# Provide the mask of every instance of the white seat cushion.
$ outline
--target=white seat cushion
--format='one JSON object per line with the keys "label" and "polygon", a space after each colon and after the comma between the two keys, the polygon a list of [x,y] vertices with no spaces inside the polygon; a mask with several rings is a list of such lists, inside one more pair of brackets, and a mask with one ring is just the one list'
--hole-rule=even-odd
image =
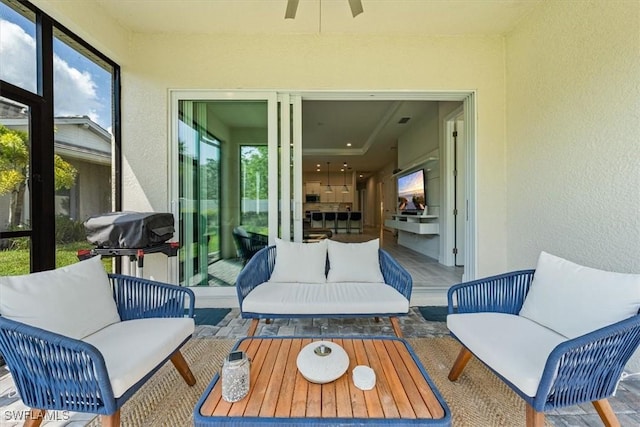
{"label": "white seat cushion", "polygon": [[630,274],[610,272],[582,266],[542,251],[539,258],[531,287],[519,314],[551,329],[569,338],[574,338],[630,317],[638,313],[640,306],[640,274]]}
{"label": "white seat cushion", "polygon": [[108,277],[99,257],[94,257],[58,269],[17,276],[0,277],[0,314],[10,319],[76,339],[80,339],[120,320]]}
{"label": "white seat cushion", "polygon": [[545,364],[551,351],[559,344],[567,340],[565,337],[524,317],[500,313],[466,313],[447,315],[447,325],[450,331],[472,352],[481,360],[513,384],[524,393],[529,396],[535,396],[543,373]]}
{"label": "white seat cushion", "polygon": [[327,283],[323,284],[305,283],[287,283],[267,282],[258,286],[249,293],[242,302],[242,311],[256,313],[297,315],[302,314],[380,314],[407,313],[409,309],[409,302],[405,297],[392,287],[383,283]]}
{"label": "white seat cushion", "polygon": [[318,283],[326,283],[326,278],[325,274],[327,255],[327,245],[326,240],[314,243],[309,243],[289,242],[276,238],[275,242],[276,246],[276,258],[274,268],[270,280],[276,282],[297,282]]}
{"label": "white seat cushion", "polygon": [[93,345],[103,354],[115,398],[118,398],[132,386],[146,375],[157,365],[174,351],[180,343],[193,334],[195,328],[193,318],[150,318],[125,321],[113,324],[83,339],[82,340]]}

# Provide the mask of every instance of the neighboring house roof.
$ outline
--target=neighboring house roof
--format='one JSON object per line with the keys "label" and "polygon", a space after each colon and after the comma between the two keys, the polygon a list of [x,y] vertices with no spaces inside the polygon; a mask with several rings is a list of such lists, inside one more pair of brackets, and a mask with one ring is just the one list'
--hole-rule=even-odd
{"label": "neighboring house roof", "polygon": [[[54,117],[55,131],[54,142],[55,152],[66,158],[102,164],[111,164],[111,157],[112,135],[106,130],[86,116],[67,116],[63,117]],[[15,129],[27,130],[28,122],[28,112],[23,105],[6,99],[0,99],[0,123],[10,128]]]}

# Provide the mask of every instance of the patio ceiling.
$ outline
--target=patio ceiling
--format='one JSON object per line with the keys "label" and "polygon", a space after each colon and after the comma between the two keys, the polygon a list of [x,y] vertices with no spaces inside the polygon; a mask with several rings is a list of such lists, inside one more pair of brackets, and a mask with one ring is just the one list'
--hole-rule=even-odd
{"label": "patio ceiling", "polygon": [[415,34],[453,36],[493,35],[504,34],[512,30],[523,17],[543,1],[541,0],[362,0],[364,12],[353,19],[347,0],[300,0],[295,19],[284,19],[287,0],[165,0],[159,1],[137,0],[90,0],[97,3],[110,15],[133,32],[146,33],[203,33],[250,34],[254,33],[287,34],[345,33],[356,34]]}
{"label": "patio ceiling", "polygon": [[[543,0],[362,0],[364,12],[353,19],[347,0],[300,0],[295,19],[284,19],[287,0],[167,0],[151,2],[147,0],[88,0],[96,3],[124,27],[135,33],[216,34],[384,34],[412,34],[430,36],[481,36],[502,35],[512,30],[524,16],[531,12]],[[396,157],[397,138],[423,115],[428,101],[303,101],[303,171],[314,171],[318,163],[323,165],[328,161],[341,165],[345,160],[354,171],[378,171]],[[254,127],[266,126],[264,114],[247,105],[226,106],[215,113],[231,127]],[[411,119],[407,124],[398,123],[403,116]]]}

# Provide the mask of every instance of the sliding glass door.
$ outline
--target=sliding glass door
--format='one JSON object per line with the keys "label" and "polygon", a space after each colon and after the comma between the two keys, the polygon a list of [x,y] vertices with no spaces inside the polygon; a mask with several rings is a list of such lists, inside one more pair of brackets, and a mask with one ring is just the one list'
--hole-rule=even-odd
{"label": "sliding glass door", "polygon": [[[283,163],[281,155],[283,151],[282,132],[278,130],[278,96],[271,92],[252,93],[246,92],[235,93],[208,91],[173,91],[172,96],[172,111],[171,208],[179,222],[180,249],[178,259],[179,264],[177,281],[184,286],[234,287],[237,275],[246,261],[237,237],[242,234],[254,237],[266,244],[274,243],[276,237],[289,236],[291,228],[291,211],[290,162]],[[279,180],[286,170],[288,188],[283,190]],[[290,157],[292,152],[287,142],[285,153]]]}

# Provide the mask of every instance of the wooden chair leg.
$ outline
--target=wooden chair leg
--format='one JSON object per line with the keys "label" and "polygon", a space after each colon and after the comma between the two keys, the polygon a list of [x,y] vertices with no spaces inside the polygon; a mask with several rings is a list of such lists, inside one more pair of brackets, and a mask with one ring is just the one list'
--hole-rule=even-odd
{"label": "wooden chair leg", "polygon": [[247,335],[249,337],[254,336],[255,333],[257,329],[259,321],[260,320],[256,318],[252,319],[252,320],[248,330]]}
{"label": "wooden chair leg", "polygon": [[456,381],[464,369],[471,358],[472,354],[466,347],[462,346],[461,351],[460,351],[454,364],[449,373],[448,378],[451,381]]}
{"label": "wooden chair leg", "polygon": [[196,380],[186,361],[180,351],[181,350],[176,350],[173,354],[170,359],[173,364],[188,385],[191,386],[195,385]]}
{"label": "wooden chair leg", "polygon": [[32,408],[28,413],[27,417],[24,424],[24,427],[36,427],[40,426],[44,418],[46,412],[45,410]]}
{"label": "wooden chair leg", "polygon": [[120,412],[119,408],[116,412],[110,415],[101,415],[101,423],[102,427],[120,427]]}
{"label": "wooden chair leg", "polygon": [[545,417],[544,413],[536,411],[530,404],[526,404],[526,427],[543,427],[545,424]]}
{"label": "wooden chair leg", "polygon": [[271,319],[267,319],[269,318],[265,319],[265,323],[267,324],[271,324],[272,320],[271,322]]}
{"label": "wooden chair leg", "polygon": [[395,334],[398,337],[402,339],[403,335],[398,318],[394,316],[392,316],[391,318],[390,316],[390,321]]}
{"label": "wooden chair leg", "polygon": [[601,399],[603,400],[593,401],[592,403],[600,417],[606,427],[619,427],[620,425],[617,417],[607,399]]}

